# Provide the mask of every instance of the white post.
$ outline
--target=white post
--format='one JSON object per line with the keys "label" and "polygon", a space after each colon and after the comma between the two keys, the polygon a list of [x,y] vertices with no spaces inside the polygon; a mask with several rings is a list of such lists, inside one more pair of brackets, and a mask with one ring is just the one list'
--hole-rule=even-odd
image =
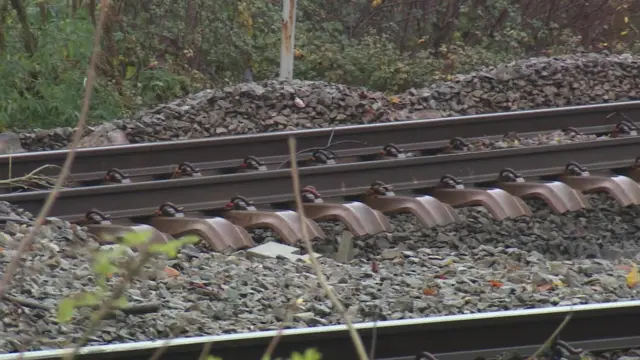
{"label": "white post", "polygon": [[281,57],[280,64],[280,79],[293,79],[293,68],[295,48],[295,36],[296,10],[297,0],[283,0],[282,25]]}

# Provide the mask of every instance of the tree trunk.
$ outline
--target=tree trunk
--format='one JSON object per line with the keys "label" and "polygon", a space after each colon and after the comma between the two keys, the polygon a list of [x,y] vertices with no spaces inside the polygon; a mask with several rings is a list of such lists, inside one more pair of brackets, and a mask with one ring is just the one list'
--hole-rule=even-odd
{"label": "tree trunk", "polygon": [[6,36],[4,30],[4,26],[6,22],[6,17],[8,13],[8,0],[3,0],[0,4],[0,55],[5,53],[6,51]]}
{"label": "tree trunk", "polygon": [[114,2],[110,2],[107,8],[102,11],[107,11],[103,28],[103,33],[105,45],[104,53],[110,73],[109,75],[114,79],[116,87],[120,92],[123,82],[121,74],[117,65],[119,62],[119,53],[114,34],[115,27],[119,18],[119,6]]}
{"label": "tree trunk", "polygon": [[95,29],[96,25],[97,27],[96,13],[95,13],[97,5],[96,0],[89,0],[87,6],[87,10],[92,23]]}
{"label": "tree trunk", "polygon": [[48,18],[47,1],[45,0],[39,0],[37,3],[39,10],[42,24],[45,25],[48,23]]}
{"label": "tree trunk", "polygon": [[25,49],[29,55],[34,56],[36,49],[36,44],[35,39],[30,27],[25,8],[24,7],[20,0],[10,0],[12,6],[16,12],[20,23],[22,28],[24,40],[24,45]]}

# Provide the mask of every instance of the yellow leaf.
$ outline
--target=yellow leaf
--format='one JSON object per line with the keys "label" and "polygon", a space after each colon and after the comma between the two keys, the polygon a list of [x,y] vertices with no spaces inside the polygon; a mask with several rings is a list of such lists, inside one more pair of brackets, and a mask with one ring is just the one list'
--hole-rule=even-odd
{"label": "yellow leaf", "polygon": [[397,96],[393,96],[389,98],[389,100],[391,103],[396,104],[400,102],[400,100]]}
{"label": "yellow leaf", "polygon": [[633,265],[630,271],[627,275],[627,283],[630,288],[634,287],[640,283],[640,275],[638,272],[638,268],[636,264],[633,264]]}
{"label": "yellow leaf", "polygon": [[375,8],[382,4],[382,0],[373,0],[372,3],[372,8]]}
{"label": "yellow leaf", "polygon": [[629,31],[627,30],[623,31],[619,34],[622,36],[626,36],[627,35]]}
{"label": "yellow leaf", "polygon": [[137,70],[135,66],[129,65],[126,68],[126,70],[125,79],[129,79],[135,75],[136,71]]}
{"label": "yellow leaf", "polygon": [[624,22],[627,23],[629,22],[629,19],[626,15],[624,18]]}

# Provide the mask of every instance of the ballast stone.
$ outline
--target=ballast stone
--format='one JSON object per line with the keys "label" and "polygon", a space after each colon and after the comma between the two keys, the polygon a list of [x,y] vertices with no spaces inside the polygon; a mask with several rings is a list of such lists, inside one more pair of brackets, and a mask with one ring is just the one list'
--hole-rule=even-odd
{"label": "ballast stone", "polygon": [[[247,258],[253,258],[257,257],[262,258],[285,258],[294,262],[301,261],[306,262],[310,260],[310,254],[300,255],[300,249],[275,242],[268,242],[247,250]],[[316,254],[316,258],[319,258],[323,255]]]}

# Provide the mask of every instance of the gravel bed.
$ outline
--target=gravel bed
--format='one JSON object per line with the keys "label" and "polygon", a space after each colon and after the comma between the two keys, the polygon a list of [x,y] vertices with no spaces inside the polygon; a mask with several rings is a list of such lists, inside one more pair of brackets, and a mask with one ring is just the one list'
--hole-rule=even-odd
{"label": "gravel bed", "polygon": [[587,134],[582,134],[566,133],[559,130],[557,131],[545,132],[532,137],[510,137],[506,136],[500,140],[481,139],[471,140],[463,139],[464,143],[458,150],[473,152],[473,151],[496,150],[510,148],[517,148],[548,145],[557,145],[574,143],[601,140],[609,139],[612,137],[609,134],[600,136]]}
{"label": "gravel bed", "polygon": [[[295,80],[283,82],[270,80],[257,83],[244,83],[219,89],[210,89],[140,112],[128,119],[121,119],[88,129],[81,144],[84,147],[203,138],[243,134],[389,122],[459,115],[466,115],[605,103],[640,99],[640,58],[632,55],[578,54],[549,58],[530,58],[455,77],[452,81],[440,82],[392,96],[362,88],[327,83]],[[45,130],[26,130],[13,137],[26,151],[65,149],[73,135],[71,127]]]}
{"label": "gravel bed", "polygon": [[[429,316],[621,301],[637,299],[640,289],[627,287],[626,277],[634,261],[639,261],[638,208],[621,208],[605,196],[589,196],[594,208],[562,216],[548,212],[546,205],[531,203],[536,211],[535,217],[496,222],[480,209],[459,209],[466,222],[437,229],[421,229],[411,216],[397,216],[392,219],[395,232],[356,240],[356,258],[346,265],[330,259],[334,246],[329,240],[315,243],[316,248],[328,255],[321,259],[324,273],[344,303],[354,321],[419,318]],[[273,259],[247,259],[244,250],[230,255],[211,253],[199,246],[186,246],[176,259],[154,259],[126,293],[130,304],[161,303],[160,310],[154,313],[127,315],[117,311],[90,340],[91,344],[119,343],[179,336],[194,336],[276,329],[284,321],[292,328],[341,323],[341,319],[323,293],[309,264]],[[95,287],[89,258],[100,246],[81,229],[55,219],[45,226],[31,252],[27,254],[9,292],[12,297],[32,300],[45,307],[54,308],[61,298]],[[80,309],[70,324],[59,325],[53,312],[5,301],[0,303],[0,352],[58,348],[79,337],[87,323],[88,309]],[[15,251],[16,243],[28,230],[28,226],[9,222],[0,235],[0,269],[4,268]],[[322,223],[330,239],[338,236],[345,227],[332,223]],[[20,211],[0,202],[0,214],[30,218],[30,214],[11,215]],[[255,232],[264,239],[276,238],[266,230]]]}

